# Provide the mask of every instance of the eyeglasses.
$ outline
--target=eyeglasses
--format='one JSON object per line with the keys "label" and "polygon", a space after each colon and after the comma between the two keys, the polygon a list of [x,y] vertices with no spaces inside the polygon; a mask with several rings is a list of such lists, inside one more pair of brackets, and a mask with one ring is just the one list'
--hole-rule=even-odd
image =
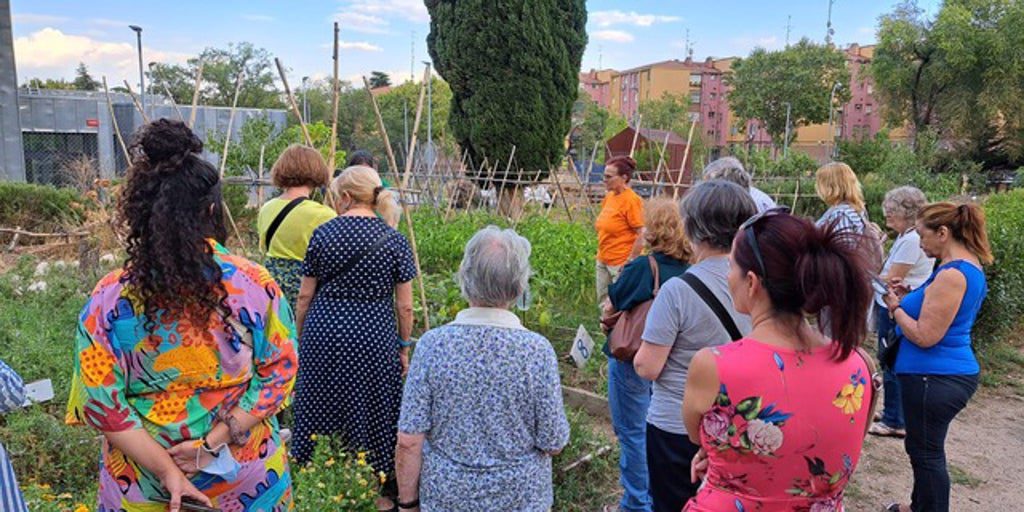
{"label": "eyeglasses", "polygon": [[766,267],[759,246],[754,228],[757,222],[765,218],[786,214],[790,214],[790,208],[785,206],[768,209],[751,217],[742,224],[739,229],[745,232],[745,236],[748,243],[751,247],[757,261],[760,272],[761,279],[767,279]]}

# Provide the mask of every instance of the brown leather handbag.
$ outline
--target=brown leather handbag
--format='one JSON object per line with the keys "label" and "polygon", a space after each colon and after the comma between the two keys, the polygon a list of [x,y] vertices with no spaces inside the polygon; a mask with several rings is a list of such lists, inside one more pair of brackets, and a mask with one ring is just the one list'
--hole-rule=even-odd
{"label": "brown leather handbag", "polygon": [[650,265],[654,281],[652,298],[635,306],[627,311],[619,311],[601,320],[604,325],[613,325],[608,336],[608,347],[612,356],[621,361],[632,361],[642,342],[641,338],[644,330],[646,317],[660,288],[659,267],[653,255],[647,255],[648,261]]}

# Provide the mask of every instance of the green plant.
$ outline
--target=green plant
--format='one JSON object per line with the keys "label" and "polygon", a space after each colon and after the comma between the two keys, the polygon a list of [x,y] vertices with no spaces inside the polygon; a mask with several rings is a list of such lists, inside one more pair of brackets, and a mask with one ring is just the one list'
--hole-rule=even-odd
{"label": "green plant", "polygon": [[373,469],[368,465],[365,451],[353,454],[345,449],[339,441],[326,436],[319,436],[311,461],[301,467],[293,467],[294,493],[296,507],[300,510],[336,510],[375,511],[374,502],[383,477],[374,473]]}
{"label": "green plant", "polygon": [[[607,438],[596,426],[594,421],[581,410],[569,409],[567,413],[571,429],[569,445],[553,460],[554,505],[553,510],[568,512],[588,512],[601,509],[617,488],[618,475],[617,468],[618,450],[614,442]],[[595,455],[590,461],[568,470],[563,469],[588,455]],[[612,448],[601,456],[595,456],[605,446]]]}
{"label": "green plant", "polygon": [[4,416],[5,426],[0,427],[0,436],[9,452],[20,482],[43,482],[51,484],[56,492],[77,495],[90,492],[97,484],[97,460],[99,453],[99,444],[97,440],[97,432],[91,429],[67,426],[44,407],[36,406]]}
{"label": "green plant", "polygon": [[0,226],[9,227],[20,227],[26,230],[53,231],[70,224],[80,223],[84,218],[86,209],[85,204],[86,200],[75,190],[68,188],[57,188],[52,186],[0,181]]}
{"label": "green plant", "polygon": [[975,331],[976,347],[985,358],[995,345],[1005,342],[1004,337],[1019,329],[1024,312],[1024,228],[1024,190],[1015,190],[1010,192],[989,197],[984,204],[989,239],[996,262],[986,268],[989,291],[978,317]]}
{"label": "green plant", "polygon": [[89,512],[97,501],[95,488],[79,494],[55,491],[50,484],[18,481],[28,510],[35,512]]}

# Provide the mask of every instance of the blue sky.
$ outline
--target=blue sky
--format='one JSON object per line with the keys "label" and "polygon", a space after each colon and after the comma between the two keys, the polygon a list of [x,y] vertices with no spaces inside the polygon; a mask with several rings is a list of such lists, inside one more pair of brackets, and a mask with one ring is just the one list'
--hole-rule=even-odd
{"label": "blue sky", "polygon": [[[224,47],[230,42],[249,41],[281,58],[290,71],[290,83],[295,84],[303,76],[322,78],[331,76],[332,20],[341,22],[342,55],[339,74],[350,81],[373,70],[384,70],[399,82],[410,77],[410,60],[417,61],[417,75],[422,73],[420,61],[429,59],[424,41],[429,30],[429,17],[422,0],[252,1],[221,0],[161,2],[110,0],[88,2],[64,0],[11,0],[19,83],[33,77],[72,77],[77,62],[84,61],[96,77],[106,75],[110,84],[137,80],[135,37],[128,24],[142,25],[145,61],[181,62],[208,46]],[[804,36],[823,41],[829,1],[825,0],[780,2],[723,0],[713,2],[681,0],[588,0],[590,42],[583,60],[583,69],[600,66],[624,69],[660,60],[685,57],[687,30],[695,59],[745,55],[756,46],[779,49],[785,45],[787,17],[792,15],[790,37],[793,42]],[[893,9],[894,0],[836,0],[833,9],[834,41],[843,46],[853,42],[868,44],[874,41],[878,16]],[[930,12],[936,12],[939,0],[920,0],[920,5]]]}

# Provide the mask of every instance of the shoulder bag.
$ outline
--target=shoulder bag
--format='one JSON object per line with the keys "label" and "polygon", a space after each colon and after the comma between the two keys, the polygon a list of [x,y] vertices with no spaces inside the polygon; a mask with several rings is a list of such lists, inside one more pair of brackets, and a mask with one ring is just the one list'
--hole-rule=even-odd
{"label": "shoulder bag", "polygon": [[[647,255],[653,278],[652,298],[636,305],[628,311],[617,312],[612,316],[618,316],[608,338],[608,349],[612,356],[621,361],[632,361],[641,345],[643,332],[647,315],[660,288],[660,278],[659,267],[653,255]],[[603,324],[609,319],[602,319]]]}

